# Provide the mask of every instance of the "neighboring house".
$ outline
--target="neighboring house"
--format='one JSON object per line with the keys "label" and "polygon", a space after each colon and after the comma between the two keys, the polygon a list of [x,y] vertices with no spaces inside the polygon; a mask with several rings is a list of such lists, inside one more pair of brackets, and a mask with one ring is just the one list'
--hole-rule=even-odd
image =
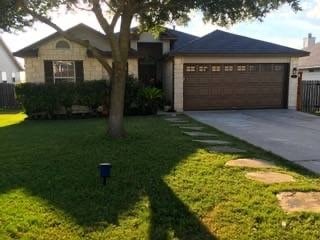
{"label": "neighboring house", "polygon": [[0,38],[0,83],[19,83],[21,80],[21,73],[23,70],[22,68],[13,55],[1,37]]}
{"label": "neighboring house", "polygon": [[302,80],[305,81],[311,81],[316,80],[320,81],[320,43],[316,43],[316,38],[312,36],[311,32],[305,40],[304,38],[304,50],[310,52],[310,56],[303,57],[299,59],[299,71],[302,72]]}
{"label": "neighboring house", "polygon": [[[167,28],[157,39],[150,33],[144,33],[138,34],[135,27],[132,31],[128,64],[128,72],[146,84],[153,84],[163,87],[167,101],[172,103],[176,111],[193,110],[251,108],[295,108],[297,99],[297,79],[291,76],[297,66],[299,57],[307,56],[308,52],[294,49],[229,33],[221,31],[215,31],[201,38]],[[90,52],[76,43],[67,41],[56,33],[15,53],[15,56],[24,58],[26,71],[26,81],[40,83],[48,82],[55,83],[62,81],[78,81],[100,79],[109,79],[108,74]],[[80,24],[68,30],[81,39],[90,41],[112,63],[110,47],[103,34],[83,24]]]}

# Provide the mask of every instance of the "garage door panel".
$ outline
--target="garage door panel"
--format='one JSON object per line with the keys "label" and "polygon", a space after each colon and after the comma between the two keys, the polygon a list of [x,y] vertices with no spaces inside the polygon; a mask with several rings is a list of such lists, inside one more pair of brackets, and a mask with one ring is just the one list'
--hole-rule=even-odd
{"label": "garage door panel", "polygon": [[[283,108],[285,103],[284,97],[287,72],[286,74],[287,64],[205,64],[210,71],[204,72],[198,72],[199,66],[196,64],[192,64],[195,68],[196,72],[188,72],[184,71],[184,110],[216,109],[239,108]],[[227,71],[231,68],[234,71]],[[217,73],[212,70],[219,70]]]}

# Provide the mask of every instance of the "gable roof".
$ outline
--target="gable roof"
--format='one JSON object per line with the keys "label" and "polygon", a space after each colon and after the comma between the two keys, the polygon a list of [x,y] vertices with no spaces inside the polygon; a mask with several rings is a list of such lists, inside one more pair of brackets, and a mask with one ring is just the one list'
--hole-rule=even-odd
{"label": "gable roof", "polygon": [[305,49],[306,51],[310,52],[310,56],[303,57],[299,59],[299,67],[300,69],[313,68],[320,68],[320,43],[318,43],[313,46]]}
{"label": "gable roof", "polygon": [[0,47],[2,47],[5,51],[13,63],[17,68],[19,71],[23,71],[23,68],[22,67],[13,55],[12,53],[1,37],[0,38]]}
{"label": "gable roof", "polygon": [[173,51],[171,55],[187,55],[191,54],[208,55],[259,55],[270,55],[293,56],[307,56],[309,53],[305,51],[295,49],[271,43],[242,36],[226,32],[219,30],[217,30],[199,39],[197,39],[182,47]]}
{"label": "gable roof", "polygon": [[[105,35],[102,33],[86,25],[81,23],[67,30],[67,32],[74,34],[78,38],[90,41],[91,44],[101,51],[102,54],[106,56],[111,56],[111,50],[108,43],[105,40]],[[198,39],[198,37],[185,33],[170,29],[166,28],[165,27],[165,31],[160,34],[160,39],[169,39],[174,41],[173,48],[178,48],[191,41]],[[37,57],[39,48],[42,45],[56,38],[60,37],[60,33],[56,32],[14,53],[14,56],[21,57]],[[137,54],[137,50],[131,49],[129,55],[132,56]],[[134,33],[139,28],[132,28],[131,31],[133,33],[132,37],[134,38]]]}
{"label": "gable roof", "polygon": [[172,48],[173,50],[178,49],[191,42],[196,40],[200,38],[201,37],[196,36],[186,33],[179,31],[173,29],[165,28],[165,32],[161,33],[161,35],[165,35],[172,38],[174,41],[173,48]]}
{"label": "gable roof", "polygon": [[[66,32],[74,34],[74,36],[81,39],[82,40],[87,40],[92,44],[99,50],[102,52],[109,53],[110,51],[108,44],[106,44],[105,39],[105,35],[98,31],[86,25],[81,23],[67,30],[66,31]],[[38,56],[38,52],[39,48],[40,47],[44,44],[56,38],[60,37],[60,33],[56,32],[52,34],[26,47],[14,53],[13,54],[18,57],[34,57]]]}

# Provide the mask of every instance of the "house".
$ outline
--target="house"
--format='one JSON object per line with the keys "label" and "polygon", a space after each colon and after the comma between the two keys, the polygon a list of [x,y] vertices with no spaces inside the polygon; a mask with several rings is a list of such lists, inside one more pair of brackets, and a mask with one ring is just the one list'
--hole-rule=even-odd
{"label": "house", "polygon": [[[203,37],[198,37],[171,29],[166,29],[156,38],[150,33],[145,32],[140,34],[133,27],[131,38],[128,65],[128,73],[133,75],[146,84],[156,84],[164,89],[166,100],[172,103],[176,111],[193,110],[253,108],[295,108],[297,100],[297,79],[291,76],[298,63],[299,57],[307,56],[308,52],[253,39],[217,30]],[[76,81],[100,79],[109,79],[108,74],[90,52],[76,43],[67,41],[55,33],[15,53],[14,55],[25,59],[26,81],[40,83],[48,82],[55,83],[62,81]],[[111,52],[110,47],[103,34],[83,24],[80,24],[68,30],[79,38],[90,41],[111,63]]]}
{"label": "house", "polygon": [[320,81],[320,43],[316,43],[316,38],[311,35],[313,34],[309,33],[307,38],[304,39],[304,50],[310,52],[310,56],[303,57],[299,59],[299,71],[302,72],[302,80],[305,81],[311,81],[316,80]]}
{"label": "house", "polygon": [[0,38],[0,83],[19,83],[21,80],[21,73],[23,70],[22,68],[9,49],[1,37]]}

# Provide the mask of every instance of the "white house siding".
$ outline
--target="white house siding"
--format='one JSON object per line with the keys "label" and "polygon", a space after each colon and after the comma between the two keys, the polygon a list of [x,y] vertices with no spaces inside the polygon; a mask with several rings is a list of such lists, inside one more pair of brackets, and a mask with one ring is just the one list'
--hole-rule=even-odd
{"label": "white house siding", "polygon": [[[186,63],[290,63],[290,71],[289,75],[291,75],[293,68],[298,66],[298,58],[282,57],[183,57],[178,56],[174,58],[175,67],[174,65],[174,107],[176,111],[181,112],[183,111],[183,83],[184,79],[183,74],[183,65]],[[296,109],[297,95],[297,78],[291,78],[290,76],[289,83],[288,108],[292,109]]]}
{"label": "white house siding", "polygon": [[[84,80],[92,80],[109,79],[109,76],[107,72],[99,62],[95,58],[91,58],[87,57],[87,50],[80,45],[73,42],[69,42],[70,46],[70,49],[66,49],[60,50],[55,47],[56,43],[63,38],[57,38],[40,47],[39,50],[38,57],[26,57],[25,60],[26,78],[26,82],[42,83],[45,81],[44,68],[44,60],[79,60],[83,61],[84,73]],[[137,78],[138,72],[138,66],[137,59],[129,59],[128,64],[128,70],[129,74],[134,74]],[[111,59],[107,59],[110,64],[112,63]]]}
{"label": "white house siding", "polygon": [[163,65],[163,89],[165,94],[165,98],[167,102],[168,101],[172,103],[173,93],[173,60],[167,60]]}
{"label": "white house siding", "polygon": [[17,83],[19,83],[21,79],[20,72],[20,71],[16,65],[13,61],[11,57],[8,55],[7,51],[3,48],[1,44],[0,45],[0,83],[3,82],[11,83],[13,82],[12,79],[14,73],[15,81]]}
{"label": "white house siding", "polygon": [[309,70],[305,69],[306,70],[302,70],[302,80],[305,81],[320,81],[320,71],[318,70],[313,71],[315,72],[310,72]]}

